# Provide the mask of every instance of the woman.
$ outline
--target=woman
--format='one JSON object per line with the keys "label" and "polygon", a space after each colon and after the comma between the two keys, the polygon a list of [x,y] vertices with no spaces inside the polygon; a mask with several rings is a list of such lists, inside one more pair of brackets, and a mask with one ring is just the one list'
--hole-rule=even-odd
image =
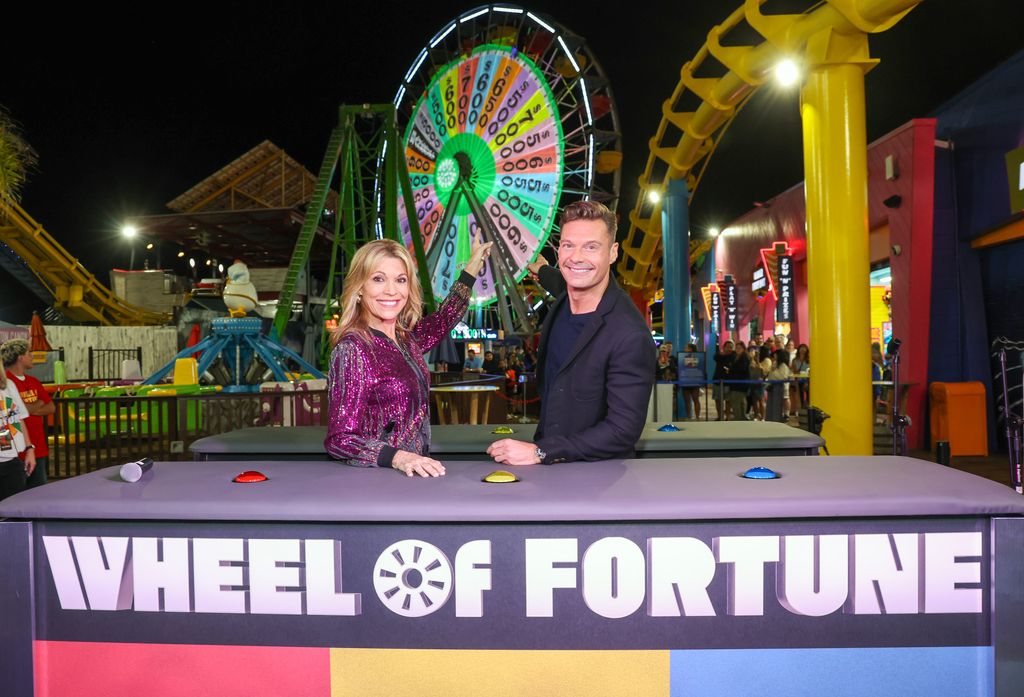
{"label": "woman", "polygon": [[809,361],[809,346],[803,342],[797,347],[795,358],[791,359],[790,367],[792,372],[796,378],[795,382],[791,387],[791,397],[797,410],[809,405],[809,380],[806,376],[808,375],[810,366]]}
{"label": "woman", "polygon": [[328,382],[330,409],[325,449],[331,456],[358,467],[394,467],[409,476],[442,476],[446,471],[441,463],[429,457],[429,375],[423,356],[453,328],[467,309],[473,283],[490,251],[491,243],[474,246],[469,262],[437,312],[422,318],[422,292],[410,253],[403,245],[392,240],[376,240],[360,248],[352,259],[341,298],[342,318],[335,332]]}
{"label": "woman", "polygon": [[762,381],[767,373],[763,371],[759,356],[761,348],[752,342],[748,349],[750,379],[757,382],[749,387],[748,394],[748,399],[752,413],[754,414],[754,420],[764,421],[764,415],[765,387]]}
{"label": "woman", "polygon": [[[773,341],[767,339],[760,348],[759,353],[759,363],[763,380],[767,380],[770,373],[774,366],[772,358]],[[759,396],[760,405],[759,410],[762,416],[766,413],[767,389],[766,384],[762,383]]]}
{"label": "woman", "polygon": [[25,489],[27,477],[31,475],[36,465],[34,448],[24,421],[29,414],[15,384],[7,379],[4,371],[0,368],[0,500]]}
{"label": "woman", "polygon": [[677,376],[676,362],[671,355],[669,345],[663,343],[658,350],[658,357],[656,365],[655,379],[658,381],[675,381]]}
{"label": "woman", "polygon": [[780,390],[782,394],[782,414],[787,420],[790,409],[790,402],[788,394],[788,384],[783,383],[783,381],[788,382],[792,375],[789,364],[789,354],[784,349],[775,351],[773,355],[773,366],[767,377],[768,381],[773,383],[770,388],[772,390]]}
{"label": "woman", "polygon": [[[688,408],[689,413],[691,414],[693,419],[698,420],[700,416],[700,394],[703,386],[699,387],[688,387],[684,388],[684,403]],[[686,353],[697,353],[697,345],[693,343],[688,343],[683,351]]]}

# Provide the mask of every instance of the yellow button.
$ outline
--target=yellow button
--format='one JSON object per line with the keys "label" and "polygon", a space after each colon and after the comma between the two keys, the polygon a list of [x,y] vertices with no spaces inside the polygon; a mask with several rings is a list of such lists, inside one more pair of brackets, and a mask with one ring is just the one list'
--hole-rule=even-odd
{"label": "yellow button", "polygon": [[512,483],[520,481],[517,476],[510,472],[502,470],[496,470],[483,477],[482,481],[489,483]]}

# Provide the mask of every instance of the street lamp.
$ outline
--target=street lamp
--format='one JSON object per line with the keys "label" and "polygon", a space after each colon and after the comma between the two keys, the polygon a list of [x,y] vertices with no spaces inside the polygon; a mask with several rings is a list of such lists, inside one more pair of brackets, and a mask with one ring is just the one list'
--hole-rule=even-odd
{"label": "street lamp", "polygon": [[782,60],[775,66],[774,71],[776,81],[783,87],[790,87],[794,85],[799,81],[801,76],[799,67],[797,63],[791,59],[787,58]]}
{"label": "street lamp", "polygon": [[122,228],[122,235],[129,240],[130,250],[130,258],[129,271],[133,270],[134,264],[135,247],[132,241],[137,236],[138,232],[137,228],[132,225],[124,225]]}

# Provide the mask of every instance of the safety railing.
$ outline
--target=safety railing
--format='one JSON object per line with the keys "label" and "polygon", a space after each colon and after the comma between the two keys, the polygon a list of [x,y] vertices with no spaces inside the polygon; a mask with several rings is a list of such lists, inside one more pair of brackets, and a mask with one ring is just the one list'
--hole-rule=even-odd
{"label": "safety railing", "polygon": [[[655,386],[668,385],[673,386],[673,404],[676,404],[679,391],[697,391],[699,398],[703,403],[702,413],[696,417],[704,420],[725,419],[724,409],[731,397],[735,403],[740,392],[745,400],[749,394],[759,399],[763,396],[757,392],[763,388],[766,402],[763,418],[770,421],[786,422],[787,418],[782,415],[782,401],[789,396],[789,387],[794,385],[802,396],[800,401],[805,408],[809,402],[809,382],[807,377],[794,377],[784,380],[694,380],[680,379],[672,381],[657,381]],[[686,410],[686,414],[678,414],[678,418],[692,418],[690,396],[684,392],[681,396],[683,400],[682,408]],[[744,400],[743,417],[735,420],[746,420],[747,408]],[[713,414],[710,407],[714,403],[716,408]],[[793,411],[798,411],[794,405]]]}
{"label": "safety railing", "polygon": [[146,457],[159,461],[190,460],[189,446],[197,439],[246,427],[324,425],[327,421],[327,392],[321,390],[232,394],[101,397],[87,396],[55,399],[56,411],[47,425],[48,434],[50,478],[63,478]]}
{"label": "safety railing", "polygon": [[122,363],[126,360],[137,360],[140,367],[142,363],[142,347],[128,348],[96,348],[89,346],[88,351],[88,381],[95,381],[99,380],[114,381],[122,379]]}

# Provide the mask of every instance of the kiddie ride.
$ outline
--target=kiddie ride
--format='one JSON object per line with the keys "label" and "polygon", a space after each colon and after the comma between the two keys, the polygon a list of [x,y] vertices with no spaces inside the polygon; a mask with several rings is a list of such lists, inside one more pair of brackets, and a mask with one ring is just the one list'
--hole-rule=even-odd
{"label": "kiddie ride", "polygon": [[[225,392],[261,392],[261,384],[272,375],[274,381],[288,383],[306,379],[323,379],[325,375],[294,352],[262,334],[262,320],[257,317],[246,317],[247,312],[254,309],[256,292],[251,283],[246,265],[238,260],[228,269],[228,282],[222,297],[232,316],[211,320],[211,334],[195,345],[185,348],[160,369],[143,381],[141,385],[156,385],[174,368],[178,359],[191,357],[201,352],[197,366],[197,373],[200,378],[209,376],[208,381]],[[302,372],[297,372],[288,368],[289,361]]]}
{"label": "kiddie ride", "polygon": [[[324,379],[324,374],[302,359],[299,355],[262,334],[262,319],[247,317],[228,317],[211,320],[211,334],[195,345],[184,349],[160,369],[143,381],[142,386],[155,385],[173,370],[177,361],[201,353],[196,365],[198,376],[210,376],[214,390],[235,393],[258,392],[269,371],[275,381],[289,383],[305,379]],[[288,369],[288,361],[294,363],[301,372]],[[172,384],[163,386],[168,388],[180,386]]]}
{"label": "kiddie ride", "polygon": [[[222,296],[233,316],[212,319],[210,334],[198,343],[181,351],[161,368],[138,384],[115,386],[90,386],[62,392],[65,398],[89,398],[89,403],[69,404],[68,420],[80,422],[75,426],[68,424],[66,437],[74,441],[98,437],[117,431],[130,431],[138,435],[157,434],[167,421],[165,412],[155,413],[154,409],[167,410],[167,403],[143,404],[95,401],[90,398],[191,396],[219,393],[280,393],[323,389],[324,375],[294,352],[263,335],[261,318],[244,316],[255,306],[255,290],[248,285],[248,271],[244,264],[237,263],[229,268],[228,283]],[[320,401],[312,397],[291,402],[296,413],[286,413],[282,401],[268,396],[261,404],[260,415],[252,425],[296,425],[307,420],[318,422]],[[199,400],[187,400],[180,413],[187,431],[195,431],[201,428],[203,403]],[[161,382],[173,369],[173,380],[167,384]]]}

